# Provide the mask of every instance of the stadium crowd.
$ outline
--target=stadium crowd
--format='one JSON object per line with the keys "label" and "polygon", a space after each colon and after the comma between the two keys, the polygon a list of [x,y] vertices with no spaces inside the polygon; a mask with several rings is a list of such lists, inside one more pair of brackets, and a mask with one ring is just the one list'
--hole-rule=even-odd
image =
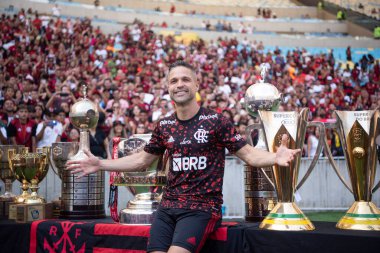
{"label": "stadium crowd", "polygon": [[[98,27],[93,27],[89,19],[63,20],[59,18],[43,19],[35,12],[22,10],[15,16],[0,15],[0,143],[28,145],[31,149],[48,145],[56,141],[78,141],[79,131],[72,127],[68,118],[70,108],[83,94],[83,83],[87,86],[87,96],[97,104],[100,114],[98,127],[90,130],[92,151],[95,155],[110,159],[108,143],[115,136],[126,137],[136,133],[147,133],[151,131],[156,121],[175,112],[167,91],[165,75],[169,64],[182,58],[197,67],[200,89],[197,98],[200,104],[221,113],[230,119],[242,134],[247,126],[257,120],[248,114],[241,103],[247,88],[260,81],[260,64],[265,63],[269,69],[266,82],[274,84],[284,96],[284,102],[278,110],[299,111],[307,106],[310,110],[310,120],[328,121],[334,118],[333,110],[350,110],[373,109],[379,105],[380,62],[367,54],[358,62],[344,66],[335,62],[333,50],[328,54],[311,54],[305,49],[299,48],[284,54],[280,48],[267,52],[263,43],[255,41],[220,38],[214,41],[206,42],[201,39],[186,45],[172,36],[164,36],[153,32],[150,27],[137,20],[116,34],[107,34]],[[334,132],[329,132],[328,137],[334,155],[342,155],[339,139]],[[311,155],[314,143],[310,138],[318,134],[312,129],[307,137],[304,156]],[[351,60],[351,50],[347,47],[347,60]]]}

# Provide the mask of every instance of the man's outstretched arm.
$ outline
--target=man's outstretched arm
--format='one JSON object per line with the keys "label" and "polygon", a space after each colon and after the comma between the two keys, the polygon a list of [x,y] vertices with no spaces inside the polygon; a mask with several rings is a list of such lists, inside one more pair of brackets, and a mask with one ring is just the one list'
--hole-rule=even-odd
{"label": "man's outstretched arm", "polygon": [[101,160],[93,155],[87,150],[84,150],[88,158],[83,160],[75,161],[68,161],[66,164],[66,169],[72,171],[70,172],[74,174],[78,174],[78,178],[82,177],[89,174],[94,173],[101,170],[108,171],[115,171],[134,172],[143,170],[149,167],[159,156],[148,153],[144,151],[128,156],[117,159],[111,160]]}
{"label": "man's outstretched arm", "polygon": [[282,166],[289,166],[289,164],[301,150],[296,148],[295,150],[287,148],[288,136],[284,134],[282,137],[281,146],[278,148],[276,153],[273,153],[259,149],[257,149],[247,144],[237,151],[235,154],[237,156],[248,164],[255,167],[266,167],[271,166],[275,164]]}

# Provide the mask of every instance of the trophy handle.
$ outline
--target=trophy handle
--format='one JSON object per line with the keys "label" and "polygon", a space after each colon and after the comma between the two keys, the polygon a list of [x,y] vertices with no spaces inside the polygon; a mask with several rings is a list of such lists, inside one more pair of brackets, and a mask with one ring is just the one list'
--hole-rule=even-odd
{"label": "trophy handle", "polygon": [[254,123],[254,124],[247,126],[245,131],[247,143],[252,146],[253,146],[253,142],[251,134],[253,130],[254,130],[262,129],[262,127],[260,123]]}
{"label": "trophy handle", "polygon": [[[330,149],[327,143],[328,143],[327,140],[326,136],[324,136],[324,141],[325,150],[327,154],[327,156],[334,170],[338,177],[347,189],[353,194],[353,190],[342,175],[340,169],[334,159]],[[343,141],[343,137],[336,124],[327,123],[326,125],[328,129],[338,130],[336,131],[341,141],[342,139]],[[379,187],[380,185],[380,181],[379,184],[375,187]]]}
{"label": "trophy handle", "polygon": [[[261,144],[262,144],[263,147],[265,144],[263,143],[259,143],[259,142],[264,140],[262,139],[260,139],[261,138],[260,134],[261,132],[262,138],[265,138],[265,136],[263,133],[263,128],[261,124],[259,123],[255,123],[246,127],[246,135],[247,143],[252,146],[253,146],[253,141],[251,136],[251,132],[254,130],[259,130],[259,139],[258,143],[256,146],[258,146]],[[274,189],[275,189],[275,184],[267,174],[264,168],[260,168],[260,169],[264,176]]]}
{"label": "trophy handle", "polygon": [[372,193],[375,193],[380,187],[380,180],[374,188],[373,187]]}
{"label": "trophy handle", "polygon": [[54,173],[61,179],[62,179],[62,175],[59,172],[58,168],[56,167],[52,156],[53,156],[53,152],[49,152],[51,153],[48,155],[49,162],[51,166]]}
{"label": "trophy handle", "polygon": [[326,146],[324,141],[326,137],[325,136],[325,127],[323,123],[321,122],[307,122],[307,127],[315,127],[319,129],[320,135],[317,148],[312,161],[308,169],[303,177],[296,187],[295,190],[296,191],[300,189],[310,175],[313,170],[315,167],[316,163],[317,163],[321,153],[323,145]]}

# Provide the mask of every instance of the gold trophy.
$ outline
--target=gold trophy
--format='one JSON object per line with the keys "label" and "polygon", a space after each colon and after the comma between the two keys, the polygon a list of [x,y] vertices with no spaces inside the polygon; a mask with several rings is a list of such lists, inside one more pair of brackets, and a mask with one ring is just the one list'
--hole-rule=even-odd
{"label": "gold trophy", "polygon": [[[310,175],[316,164],[322,149],[324,142],[319,141],[316,153],[307,171],[298,184],[298,180],[299,168],[301,160],[301,154],[299,153],[289,166],[283,166],[273,165],[272,170],[274,177],[274,182],[270,181],[275,188],[277,193],[278,202],[262,222],[260,228],[271,230],[298,231],[301,230],[314,230],[314,226],[294,202],[294,192],[299,189]],[[319,122],[307,122],[309,108],[304,108],[300,113],[294,112],[283,112],[259,111],[259,115],[261,120],[261,124],[254,124],[251,128],[263,128],[267,147],[270,152],[276,152],[281,143],[282,136],[285,134],[289,137],[288,147],[291,149],[302,149],[304,144],[305,136],[307,127],[315,127],[319,128],[321,134],[321,138],[324,138],[325,129],[323,123]]]}
{"label": "gold trophy", "polygon": [[16,150],[20,151],[24,147],[20,145],[0,145],[0,178],[4,183],[5,187],[5,191],[4,194],[0,195],[0,218],[3,218],[8,219],[9,213],[9,205],[13,203],[15,200],[16,196],[12,192],[12,184],[16,178],[15,174],[10,170],[9,163],[8,154],[8,150]]}
{"label": "gold trophy", "polygon": [[[23,191],[21,195],[16,197],[16,203],[33,204],[39,204],[46,203],[45,199],[37,194],[38,188],[39,190],[38,183],[44,179],[48,171],[49,167],[48,157],[50,152],[50,147],[44,147],[42,148],[37,148],[36,153],[29,153],[27,148],[23,148],[19,153],[14,149],[8,149],[9,166],[12,172],[16,176],[17,180],[23,185],[21,187]],[[30,195],[27,189],[30,189],[32,193]]]}
{"label": "gold trophy", "polygon": [[374,188],[374,182],[376,171],[376,165],[377,163],[375,138],[380,134],[380,115],[379,108],[375,110],[359,111],[335,111],[337,118],[337,131],[340,137],[343,146],[344,153],[346,160],[351,184],[351,188],[344,179],[337,165],[333,159],[330,150],[328,150],[329,159],[338,176],[347,188],[353,193],[355,201],[345,214],[336,225],[339,229],[362,230],[380,230],[380,211],[372,201],[372,195],[380,186],[380,181]]}
{"label": "gold trophy", "polygon": [[5,192],[0,197],[1,200],[13,200],[16,196],[11,192],[12,190],[12,184],[16,177],[10,169],[9,164],[8,154],[8,150],[15,150],[20,151],[23,146],[19,145],[0,145],[0,159],[1,157],[0,166],[0,179],[4,182],[5,188]]}
{"label": "gold trophy", "polygon": [[104,200],[104,171],[100,171],[83,177],[79,179],[69,171],[64,169],[64,163],[68,160],[82,160],[87,158],[84,150],[90,150],[90,141],[89,130],[97,125],[99,117],[99,113],[96,105],[87,98],[86,86],[82,85],[84,97],[73,105],[70,110],[69,117],[72,125],[80,130],[80,143],[53,143],[52,148],[52,163],[56,172],[62,181],[61,198],[62,202],[60,217],[65,218],[101,218],[105,217]]}
{"label": "gold trophy", "polygon": [[[166,185],[166,178],[164,170],[159,170],[158,168],[162,167],[162,159],[160,159],[144,171],[140,172],[122,172],[117,175],[114,180],[114,185],[119,186],[127,186],[130,191],[135,197],[133,200],[129,201],[126,208],[120,211],[119,220],[121,224],[151,224],[153,220],[153,216],[158,207],[159,203],[161,199],[161,195],[157,192],[152,191],[152,189]],[[118,158],[133,154],[141,151],[152,136],[149,134],[137,134],[127,139],[122,139],[117,145]]]}

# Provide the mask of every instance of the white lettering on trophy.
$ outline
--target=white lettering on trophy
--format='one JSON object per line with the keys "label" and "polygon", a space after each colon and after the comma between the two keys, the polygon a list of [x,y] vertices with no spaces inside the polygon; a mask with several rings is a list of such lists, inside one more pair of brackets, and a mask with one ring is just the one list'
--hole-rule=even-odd
{"label": "white lettering on trophy", "polygon": [[199,120],[210,119],[217,119],[218,117],[218,115],[216,114],[212,114],[214,115],[201,115],[199,116]]}
{"label": "white lettering on trophy", "polygon": [[160,122],[160,126],[167,125],[171,125],[176,123],[176,120],[163,120],[161,121]]}
{"label": "white lettering on trophy", "polygon": [[198,157],[192,156],[190,157],[183,157],[173,158],[173,162],[172,167],[174,172],[175,171],[202,170],[206,168],[207,164],[207,157],[203,156]]}

